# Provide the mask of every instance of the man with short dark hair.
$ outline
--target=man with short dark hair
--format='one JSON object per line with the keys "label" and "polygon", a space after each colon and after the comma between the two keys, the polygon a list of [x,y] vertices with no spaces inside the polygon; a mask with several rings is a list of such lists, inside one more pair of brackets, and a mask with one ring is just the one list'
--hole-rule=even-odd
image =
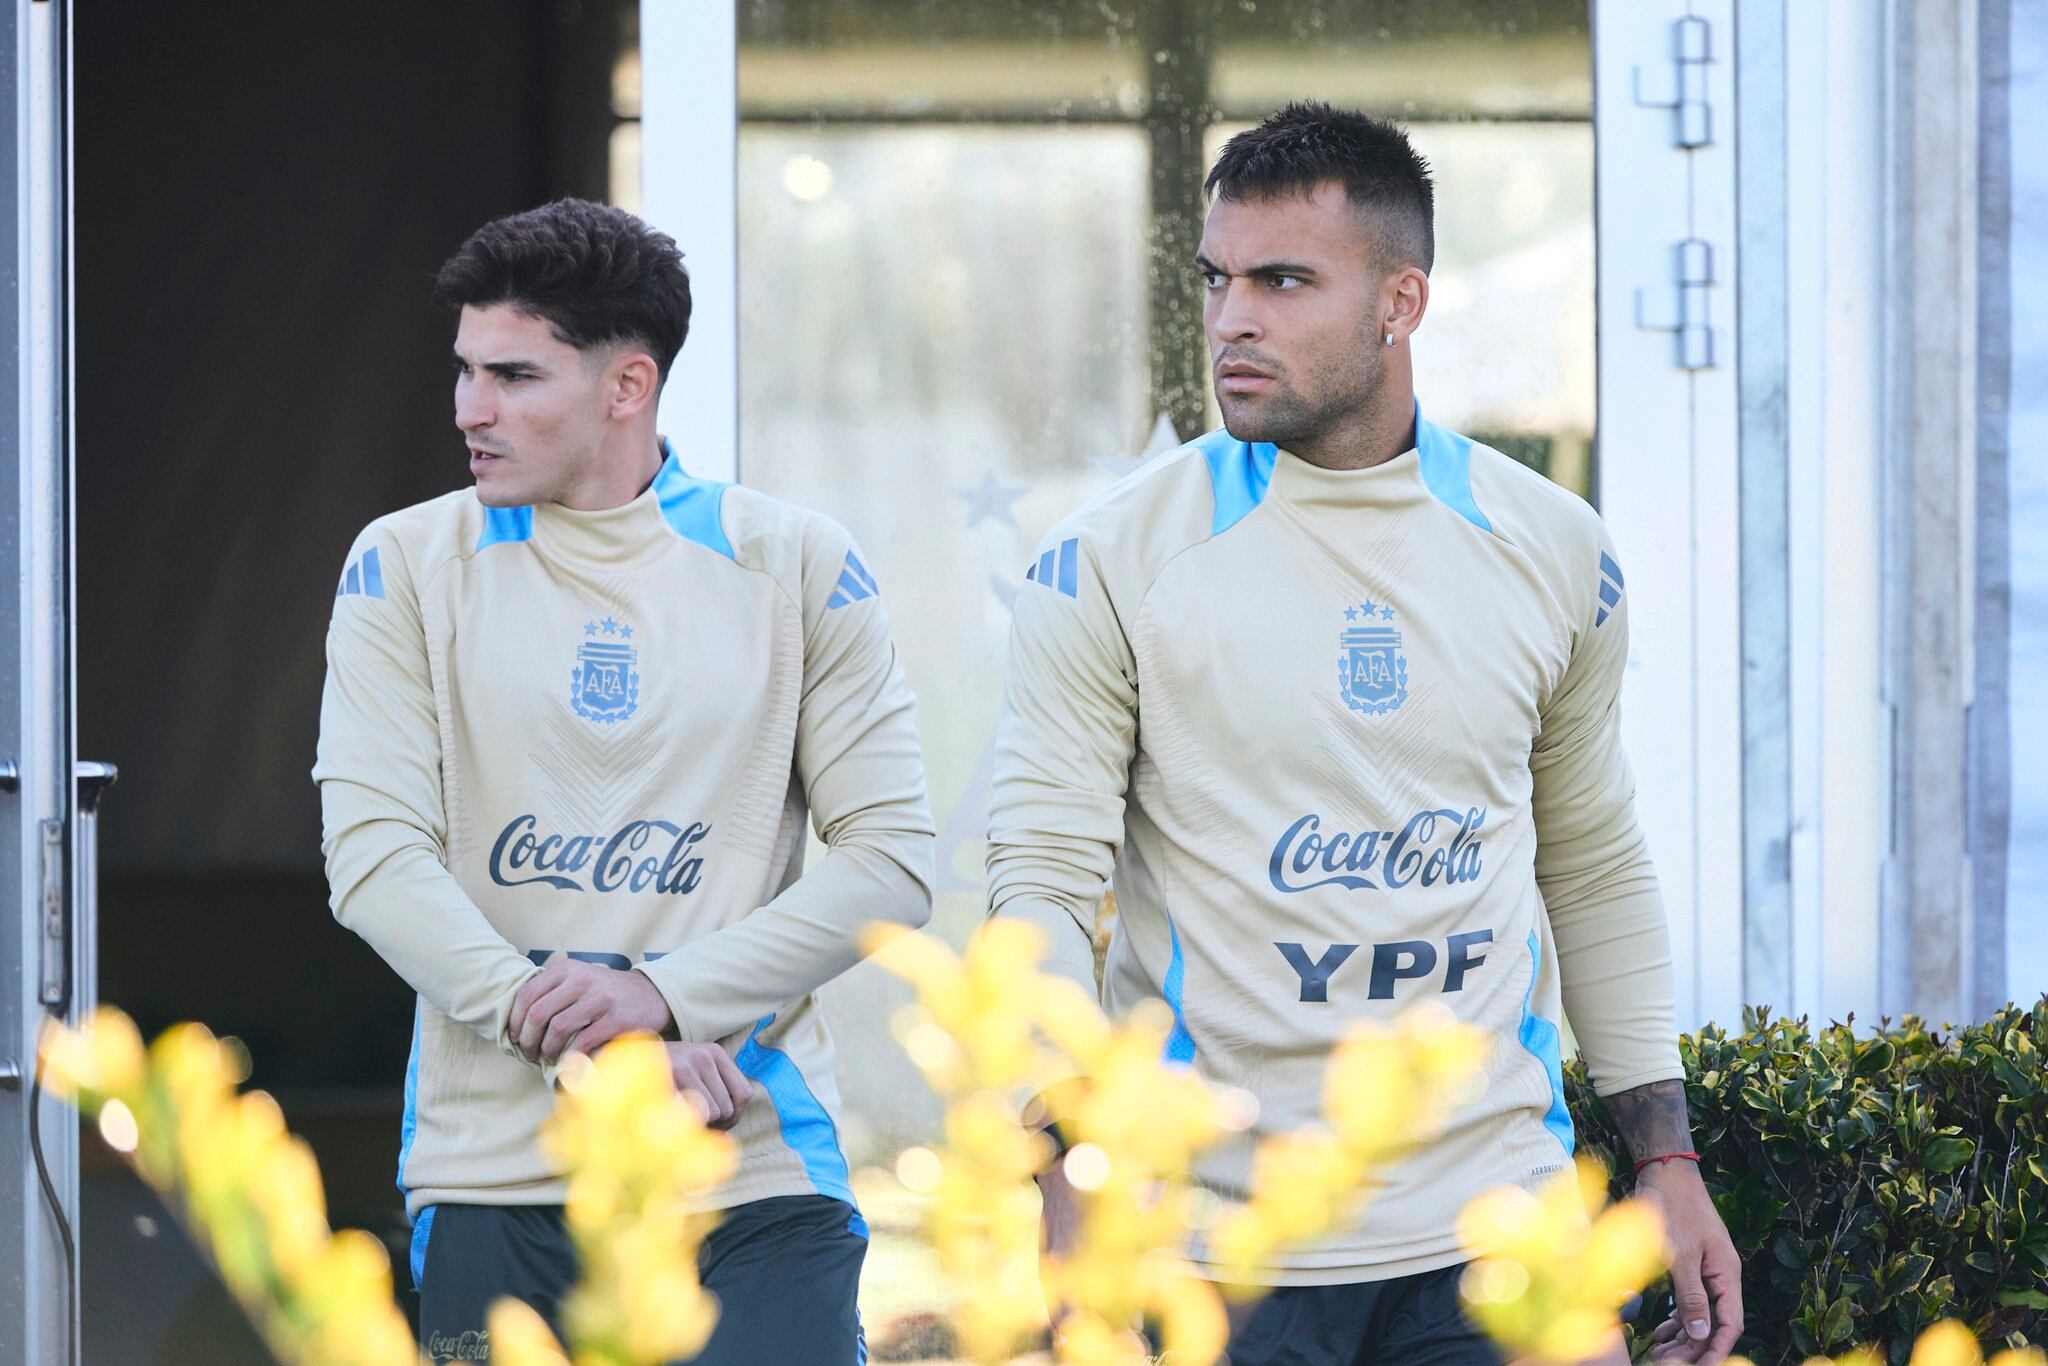
{"label": "man with short dark hair", "polygon": [[[489,1305],[510,1294],[554,1318],[577,1269],[563,1218],[564,1178],[537,1141],[560,1060],[634,1030],[667,1037],[674,1078],[715,1126],[731,1129],[741,1156],[699,1267],[723,1312],[699,1363],[848,1362],[864,1357],[854,1297],[867,1240],[840,1145],[831,1043],[811,993],[857,961],[861,929],[878,920],[918,926],[930,916],[932,829],[909,694],[867,560],[833,521],[738,487],[692,477],[655,426],[658,393],[689,327],[689,283],[674,243],[627,213],[568,199],[485,225],[440,270],[437,299],[457,311],[454,416],[466,439],[475,486],[375,520],[354,542],[334,602],[317,766],[333,911],[414,987],[419,996],[401,1153],[425,1352],[434,1360],[487,1357]],[[801,867],[806,812],[827,852],[808,873]]]}
{"label": "man with short dark hair", "polygon": [[[1229,141],[1208,182],[1213,199],[1195,265],[1206,282],[1205,324],[1225,427],[1151,463],[1059,524],[1018,594],[992,804],[991,909],[1044,927],[1054,969],[1091,988],[1093,909],[1113,873],[1119,907],[1100,987],[1109,1010],[1162,998],[1175,1014],[1167,1058],[1257,1097],[1259,1121],[1199,1173],[1226,1200],[1246,1196],[1254,1142],[1319,1120],[1325,1065],[1349,1027],[1431,1001],[1493,1034],[1483,1094],[1423,1151],[1386,1174],[1359,1221],[1265,1269],[1272,1292],[1235,1317],[1230,1363],[1496,1363],[1500,1358],[1460,1310],[1457,1211],[1489,1187],[1543,1184],[1569,1167],[1574,1141],[1559,1074],[1561,1006],[1669,1224],[1680,1310],[1675,1359],[1719,1362],[1742,1327],[1737,1259],[1694,1165],[1676,1036],[1665,916],[1632,799],[1617,710],[1628,636],[1624,578],[1597,515],[1580,499],[1504,456],[1426,420],[1414,398],[1409,347],[1428,307],[1434,194],[1427,167],[1396,126],[1320,104],[1296,104]],[[1070,1200],[1057,1166],[1042,1179],[1055,1236]]]}

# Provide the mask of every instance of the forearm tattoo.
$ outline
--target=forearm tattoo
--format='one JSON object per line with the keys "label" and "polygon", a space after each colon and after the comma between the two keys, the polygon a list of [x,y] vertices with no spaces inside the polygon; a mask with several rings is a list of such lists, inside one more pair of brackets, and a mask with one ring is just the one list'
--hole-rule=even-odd
{"label": "forearm tattoo", "polygon": [[1605,1103],[1627,1145],[1633,1160],[1638,1163],[1654,1157],[1691,1150],[1692,1142],[1684,1083],[1675,1079],[1647,1084],[1606,1097]]}

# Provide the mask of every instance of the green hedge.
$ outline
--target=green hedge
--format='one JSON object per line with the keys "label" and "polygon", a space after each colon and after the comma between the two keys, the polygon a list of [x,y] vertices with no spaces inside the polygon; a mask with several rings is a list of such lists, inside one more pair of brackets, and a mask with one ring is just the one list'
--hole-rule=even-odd
{"label": "green hedge", "polygon": [[[1805,1021],[1771,1020],[1766,1011],[1746,1010],[1740,1035],[1712,1027],[1681,1039],[1695,1138],[1705,1180],[1743,1258],[1747,1330],[1740,1346],[1761,1366],[1777,1366],[1864,1343],[1882,1344],[1892,1364],[1905,1363],[1918,1330],[1942,1318],[1960,1318],[1975,1327],[1986,1346],[2018,1346],[2048,1338],[2048,1079],[2048,997],[2029,1010],[2008,1005],[1983,1025],[1937,1034],[1914,1018],[1868,1033],[1837,1024],[1814,1034]],[[1617,1196],[1628,1186],[1624,1147],[1580,1060],[1566,1067],[1566,1092],[1584,1151],[1601,1159],[1616,1176]],[[1646,1330],[1669,1314],[1668,1287],[1647,1294],[1638,1320]]]}

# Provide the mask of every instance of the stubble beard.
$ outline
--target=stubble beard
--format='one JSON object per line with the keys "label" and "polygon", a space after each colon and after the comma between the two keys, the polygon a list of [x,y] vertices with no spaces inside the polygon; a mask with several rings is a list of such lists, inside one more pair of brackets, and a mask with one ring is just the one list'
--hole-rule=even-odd
{"label": "stubble beard", "polygon": [[1219,405],[1228,434],[1239,441],[1269,443],[1287,450],[1314,446],[1351,419],[1370,410],[1383,388],[1387,371],[1383,357],[1377,346],[1366,349],[1362,366],[1356,362],[1316,373],[1315,398],[1303,393],[1290,379],[1282,379],[1273,393],[1260,397],[1219,395]]}

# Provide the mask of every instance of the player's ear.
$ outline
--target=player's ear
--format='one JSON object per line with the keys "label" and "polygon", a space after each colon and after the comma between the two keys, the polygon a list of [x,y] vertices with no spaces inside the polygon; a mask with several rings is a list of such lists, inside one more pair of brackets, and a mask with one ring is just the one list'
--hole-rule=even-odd
{"label": "player's ear", "polygon": [[659,369],[652,357],[641,351],[623,351],[612,362],[609,387],[611,416],[617,419],[631,418],[656,400],[660,384]]}
{"label": "player's ear", "polygon": [[1419,268],[1408,266],[1394,272],[1383,282],[1381,299],[1382,319],[1379,330],[1389,334],[1397,341],[1404,341],[1419,329],[1428,305],[1429,295],[1429,280]]}

